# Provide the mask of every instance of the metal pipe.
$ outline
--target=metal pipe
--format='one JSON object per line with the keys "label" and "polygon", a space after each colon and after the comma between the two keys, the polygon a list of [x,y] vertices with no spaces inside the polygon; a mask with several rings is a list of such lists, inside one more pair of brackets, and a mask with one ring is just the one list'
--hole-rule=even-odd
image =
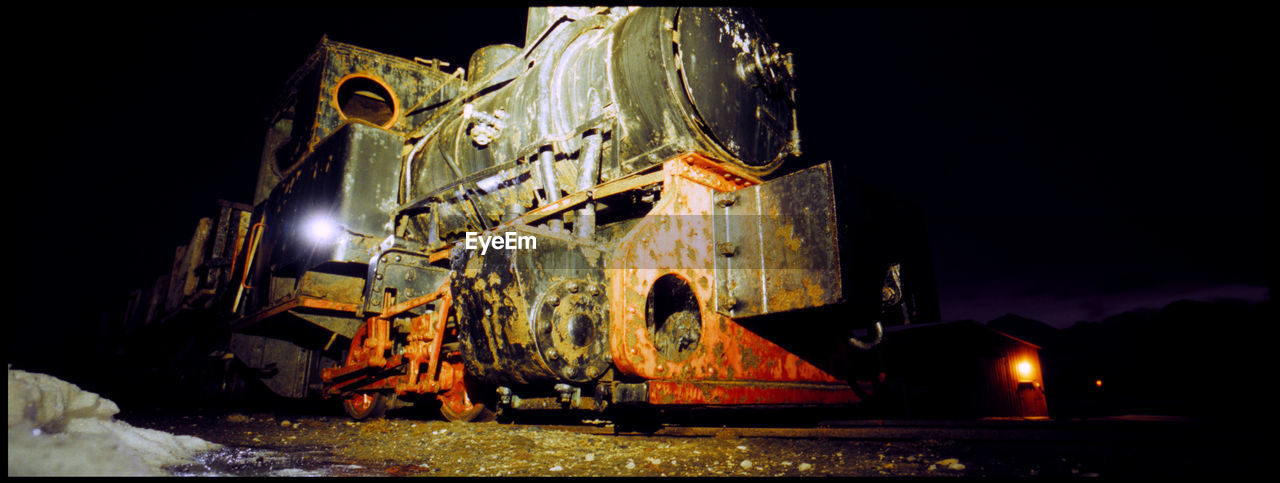
{"label": "metal pipe", "polygon": [[[579,177],[577,184],[577,191],[589,189],[597,184],[601,165],[601,156],[602,136],[599,130],[593,130],[584,135]],[[589,238],[594,236],[596,207],[594,201],[589,199],[577,212],[574,220],[575,234],[582,238]]]}
{"label": "metal pipe", "polygon": [[[568,18],[562,15],[552,22],[550,28],[546,31],[531,45],[527,45],[523,51],[510,59],[478,81],[467,83],[470,87],[439,110],[439,114],[425,121],[422,126],[431,125],[440,126],[436,121],[451,112],[455,111],[459,104],[469,102],[476,94],[492,87],[488,82],[494,77],[527,58],[546,40],[547,35]],[[420,127],[414,134],[407,137],[411,138],[416,137],[416,133],[422,132]]]}
{"label": "metal pipe", "polygon": [[[553,203],[557,201],[561,198],[554,166],[555,158],[554,153],[550,146],[544,146],[539,153],[539,168],[543,184],[545,197],[548,203]],[[563,226],[563,220],[559,218],[553,218],[547,222],[547,226],[554,232],[560,231]]]}
{"label": "metal pipe", "polygon": [[597,184],[600,171],[600,164],[602,140],[602,134],[597,130],[591,130],[584,134],[582,161],[579,178],[576,187],[579,191],[590,188]]}
{"label": "metal pipe", "polygon": [[410,114],[417,109],[422,106],[423,103],[430,99],[446,87],[451,82],[455,80],[462,80],[462,78],[465,74],[465,70],[460,67],[455,70],[453,74],[439,85],[436,89],[422,97],[415,105],[410,108],[403,111],[403,112]]}
{"label": "metal pipe", "polygon": [[554,154],[549,145],[544,147],[539,153],[539,164],[540,174],[542,178],[544,191],[548,203],[553,203],[561,198],[555,171],[554,166],[555,159]]}
{"label": "metal pipe", "polygon": [[518,218],[528,211],[523,206],[517,202],[514,202],[507,205],[502,220],[503,223],[505,223]]}
{"label": "metal pipe", "polygon": [[432,203],[428,218],[427,247],[433,247],[440,243],[438,220],[438,209],[439,203]]}
{"label": "metal pipe", "polygon": [[416,143],[404,161],[403,176],[404,176],[403,189],[399,198],[399,203],[406,203],[411,199],[412,163],[414,158],[422,148],[435,133],[445,122],[443,121],[437,124]]}
{"label": "metal pipe", "polygon": [[266,226],[264,222],[260,221],[253,225],[251,230],[250,243],[248,249],[241,281],[237,290],[232,309],[233,314],[237,313],[244,290],[251,287],[247,285],[249,274],[257,248],[262,236],[262,232],[265,231]]}

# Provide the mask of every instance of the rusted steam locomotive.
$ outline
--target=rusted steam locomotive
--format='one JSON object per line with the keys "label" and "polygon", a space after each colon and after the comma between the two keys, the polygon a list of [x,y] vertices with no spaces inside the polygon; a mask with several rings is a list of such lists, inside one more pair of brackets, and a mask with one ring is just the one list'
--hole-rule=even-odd
{"label": "rusted steam locomotive", "polygon": [[493,45],[477,50],[465,69],[450,70],[438,61],[406,60],[325,39],[290,80],[269,121],[253,204],[222,203],[218,216],[202,220],[190,245],[180,250],[170,275],[134,304],[132,318],[196,312],[212,314],[230,329],[225,349],[279,396],[339,398],[352,418],[370,418],[393,406],[437,400],[448,420],[483,420],[499,409],[608,410],[613,407],[837,405],[859,402],[874,389],[874,349],[884,325],[937,316],[927,261],[918,265],[877,219],[889,216],[876,204],[836,190],[841,165],[801,162],[792,56],[770,40],[751,11],[727,8],[530,8],[524,47]]}

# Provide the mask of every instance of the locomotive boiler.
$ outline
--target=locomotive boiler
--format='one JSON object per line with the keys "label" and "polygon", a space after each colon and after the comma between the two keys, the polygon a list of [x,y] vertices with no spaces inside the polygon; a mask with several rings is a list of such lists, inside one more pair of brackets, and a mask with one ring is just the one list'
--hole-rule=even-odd
{"label": "locomotive boiler", "polygon": [[493,45],[477,49],[465,68],[450,69],[439,60],[407,60],[325,39],[292,78],[270,114],[253,204],[223,203],[216,219],[206,219],[138,313],[198,312],[212,315],[229,329],[224,351],[279,396],[336,398],[354,419],[376,416],[389,407],[435,401],[450,420],[482,420],[499,410],[595,410],[628,407],[844,405],[866,399],[876,382],[874,349],[884,326],[936,315],[927,266],[878,221],[886,211],[869,199],[835,191],[845,180],[841,164],[800,160],[794,57],[770,39],[753,12],[734,8],[531,7],[523,46]]}

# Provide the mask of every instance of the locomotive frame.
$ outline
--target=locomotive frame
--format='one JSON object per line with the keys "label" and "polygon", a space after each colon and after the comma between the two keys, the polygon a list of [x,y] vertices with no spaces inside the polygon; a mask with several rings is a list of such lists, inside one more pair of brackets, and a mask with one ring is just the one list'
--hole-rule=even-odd
{"label": "locomotive frame", "polygon": [[[486,420],[497,410],[609,410],[613,407],[766,406],[845,405],[862,401],[875,391],[874,349],[884,325],[934,317],[937,303],[928,296],[928,264],[909,264],[892,242],[859,243],[868,224],[858,221],[882,210],[850,203],[836,193],[837,164],[800,162],[792,62],[749,12],[731,9],[531,8],[525,48],[490,46],[477,51],[466,68],[447,72],[439,61],[409,61],[323,38],[272,110],[252,206],[225,203],[216,220],[204,220],[149,304],[136,303],[131,318],[178,312],[213,314],[230,329],[225,349],[280,396],[337,398],[352,418],[376,417],[390,407],[435,400],[449,420]],[[463,243],[474,234],[534,237],[539,248],[479,253]],[[785,326],[807,318],[803,334]]]}

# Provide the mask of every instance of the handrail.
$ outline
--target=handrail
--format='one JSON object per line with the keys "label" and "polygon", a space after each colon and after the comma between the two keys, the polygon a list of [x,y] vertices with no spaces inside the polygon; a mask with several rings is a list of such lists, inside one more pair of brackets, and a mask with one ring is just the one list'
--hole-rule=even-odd
{"label": "handrail", "polygon": [[266,226],[264,222],[258,222],[251,227],[250,242],[248,250],[248,255],[246,256],[244,268],[242,272],[242,279],[237,290],[237,294],[235,298],[231,312],[236,314],[242,295],[243,297],[244,290],[253,288],[247,284],[248,273],[258,245],[261,239],[262,231]]}

